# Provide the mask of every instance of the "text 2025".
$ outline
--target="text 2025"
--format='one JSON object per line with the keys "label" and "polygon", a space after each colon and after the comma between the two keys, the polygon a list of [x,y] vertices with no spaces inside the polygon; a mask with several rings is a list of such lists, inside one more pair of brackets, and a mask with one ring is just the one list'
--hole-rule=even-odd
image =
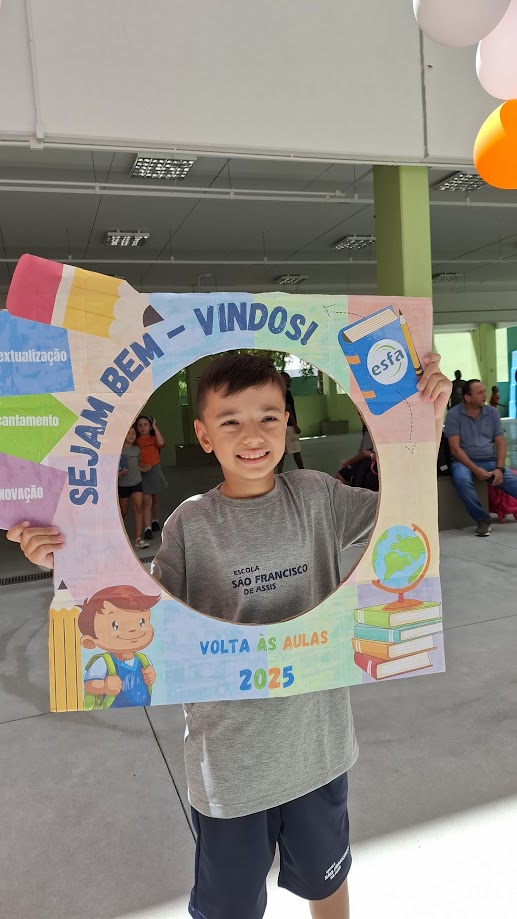
{"label": "text 2025", "polygon": [[270,690],[277,690],[283,688],[287,688],[293,685],[295,678],[292,665],[283,667],[282,671],[279,667],[272,667],[267,671],[264,669],[258,669],[254,672],[250,669],[245,669],[240,671],[240,676],[241,680],[240,689],[243,691],[251,690],[253,687],[258,690],[265,690],[267,683]]}

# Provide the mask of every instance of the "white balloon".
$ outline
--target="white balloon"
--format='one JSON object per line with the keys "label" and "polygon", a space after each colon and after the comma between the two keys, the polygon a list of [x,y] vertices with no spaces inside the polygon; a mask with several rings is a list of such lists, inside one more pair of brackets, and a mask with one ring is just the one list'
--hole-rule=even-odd
{"label": "white balloon", "polygon": [[435,42],[451,47],[465,47],[477,43],[495,29],[510,5],[510,0],[413,0],[414,13],[422,32]]}
{"label": "white balloon", "polygon": [[486,37],[481,41],[478,47],[476,66],[478,77],[481,84],[486,91],[498,99],[508,100],[517,98],[517,0],[511,0],[509,8],[499,25]]}

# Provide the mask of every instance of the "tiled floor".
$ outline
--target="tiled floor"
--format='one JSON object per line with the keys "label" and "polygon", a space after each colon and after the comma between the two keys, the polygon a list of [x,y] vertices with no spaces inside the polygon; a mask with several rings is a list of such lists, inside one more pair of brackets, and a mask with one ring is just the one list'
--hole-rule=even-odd
{"label": "tiled floor", "polygon": [[[353,688],[352,696],[361,755],[350,776],[350,806],[354,859],[350,881],[353,918],[358,919],[486,919],[516,919],[515,827],[517,823],[517,582],[517,523],[495,524],[490,539],[475,539],[471,530],[446,532],[441,538],[447,666],[446,675]],[[46,625],[50,580],[0,587],[0,904],[0,915],[14,919],[162,919],[184,918],[192,876],[194,842],[189,822],[182,754],[183,717],[178,706],[85,715],[49,715],[48,710]],[[307,465],[334,471],[340,458],[353,451],[357,438],[332,438],[302,443]],[[217,482],[217,470],[171,470],[169,508],[191,492],[204,490]],[[268,918],[308,917],[306,904],[277,888],[272,870]],[[32,571],[17,551],[0,536],[0,577]],[[509,430],[509,447],[516,452],[517,441]]]}

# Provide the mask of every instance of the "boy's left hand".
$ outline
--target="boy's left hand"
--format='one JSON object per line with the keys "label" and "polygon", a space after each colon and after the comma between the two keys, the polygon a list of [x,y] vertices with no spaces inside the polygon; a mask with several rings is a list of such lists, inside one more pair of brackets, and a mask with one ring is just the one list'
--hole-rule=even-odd
{"label": "boy's left hand", "polygon": [[441,355],[432,352],[423,359],[424,373],[417,385],[419,391],[423,400],[434,402],[434,412],[436,421],[442,423],[443,421],[443,416],[448,404],[452,388],[452,383],[440,370],[439,363],[441,359]]}
{"label": "boy's left hand", "polygon": [[148,667],[142,670],[142,675],[144,682],[147,686],[153,685],[156,680],[156,674],[155,670],[153,666],[149,665]]}

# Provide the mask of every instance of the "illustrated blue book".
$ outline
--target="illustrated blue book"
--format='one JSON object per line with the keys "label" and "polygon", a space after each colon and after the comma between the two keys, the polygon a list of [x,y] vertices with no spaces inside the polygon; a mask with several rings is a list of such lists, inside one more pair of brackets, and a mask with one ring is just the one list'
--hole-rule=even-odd
{"label": "illustrated blue book", "polygon": [[360,640],[375,641],[390,643],[400,643],[424,636],[437,634],[443,631],[443,625],[442,620],[430,620],[414,625],[414,624],[391,629],[361,624],[354,625],[354,637]]}
{"label": "illustrated blue book", "polygon": [[397,316],[393,308],[389,306],[341,330],[338,336],[339,342],[347,361],[370,411],[377,415],[385,413],[417,392],[417,383],[424,372],[417,354],[407,322],[401,313]]}

